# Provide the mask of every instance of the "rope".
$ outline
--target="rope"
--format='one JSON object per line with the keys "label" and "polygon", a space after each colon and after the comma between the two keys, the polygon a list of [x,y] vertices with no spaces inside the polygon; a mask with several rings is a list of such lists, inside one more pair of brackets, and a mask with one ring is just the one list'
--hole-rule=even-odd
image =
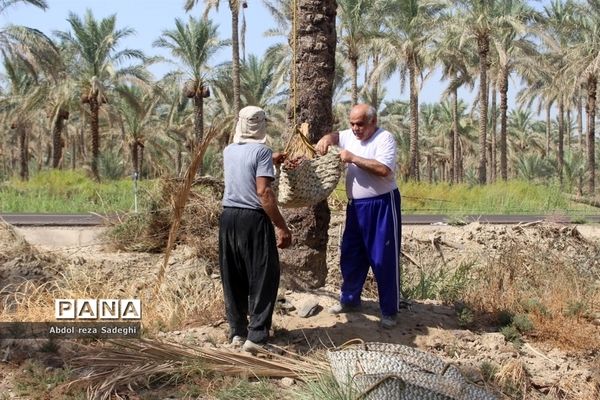
{"label": "rope", "polygon": [[296,111],[297,109],[297,42],[297,0],[293,0],[292,3],[292,59],[293,57],[292,66],[292,101],[293,113],[292,126],[295,132],[296,129],[297,119]]}

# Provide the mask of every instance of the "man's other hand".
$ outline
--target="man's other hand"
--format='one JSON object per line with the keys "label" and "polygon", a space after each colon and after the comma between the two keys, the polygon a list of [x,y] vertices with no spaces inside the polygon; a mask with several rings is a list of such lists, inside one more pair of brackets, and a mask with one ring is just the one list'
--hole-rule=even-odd
{"label": "man's other hand", "polygon": [[273,162],[276,165],[278,165],[284,162],[288,155],[287,153],[283,152],[274,152],[272,156]]}
{"label": "man's other hand", "polygon": [[285,229],[276,228],[277,246],[279,248],[283,249],[288,247],[291,245],[292,239],[291,230],[290,232],[289,228],[285,227]]}

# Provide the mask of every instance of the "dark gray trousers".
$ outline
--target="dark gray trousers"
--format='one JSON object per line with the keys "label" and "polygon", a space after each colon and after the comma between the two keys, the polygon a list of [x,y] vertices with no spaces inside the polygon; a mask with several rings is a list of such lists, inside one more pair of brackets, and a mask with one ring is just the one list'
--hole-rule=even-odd
{"label": "dark gray trousers", "polygon": [[219,254],[221,278],[223,286],[227,319],[230,327],[230,339],[237,335],[246,337],[256,343],[263,343],[267,341],[278,290],[280,274],[279,260],[273,223],[263,210],[256,210],[225,207],[221,215],[219,229]]}

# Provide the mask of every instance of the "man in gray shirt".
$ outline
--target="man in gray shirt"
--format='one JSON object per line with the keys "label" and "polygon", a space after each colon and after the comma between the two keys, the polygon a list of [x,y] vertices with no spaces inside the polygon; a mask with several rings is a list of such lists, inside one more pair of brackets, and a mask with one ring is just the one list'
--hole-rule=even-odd
{"label": "man in gray shirt", "polygon": [[224,184],[223,210],[219,226],[219,256],[227,319],[230,327],[230,341],[235,346],[243,345],[243,349],[252,353],[258,352],[267,342],[280,278],[280,269],[277,247],[284,248],[291,244],[291,233],[277,205],[277,199],[270,185],[275,177],[273,163],[281,163],[286,156],[274,152],[266,146],[266,114],[260,107],[249,106],[240,110],[233,143],[224,148]]}

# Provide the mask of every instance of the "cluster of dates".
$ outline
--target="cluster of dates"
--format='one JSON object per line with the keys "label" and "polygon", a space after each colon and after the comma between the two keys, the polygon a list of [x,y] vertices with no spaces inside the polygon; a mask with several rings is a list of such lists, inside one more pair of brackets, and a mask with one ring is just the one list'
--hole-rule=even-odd
{"label": "cluster of dates", "polygon": [[298,156],[300,157],[288,158],[286,159],[283,164],[284,169],[289,170],[293,170],[297,168],[304,162],[308,160],[305,156]]}

